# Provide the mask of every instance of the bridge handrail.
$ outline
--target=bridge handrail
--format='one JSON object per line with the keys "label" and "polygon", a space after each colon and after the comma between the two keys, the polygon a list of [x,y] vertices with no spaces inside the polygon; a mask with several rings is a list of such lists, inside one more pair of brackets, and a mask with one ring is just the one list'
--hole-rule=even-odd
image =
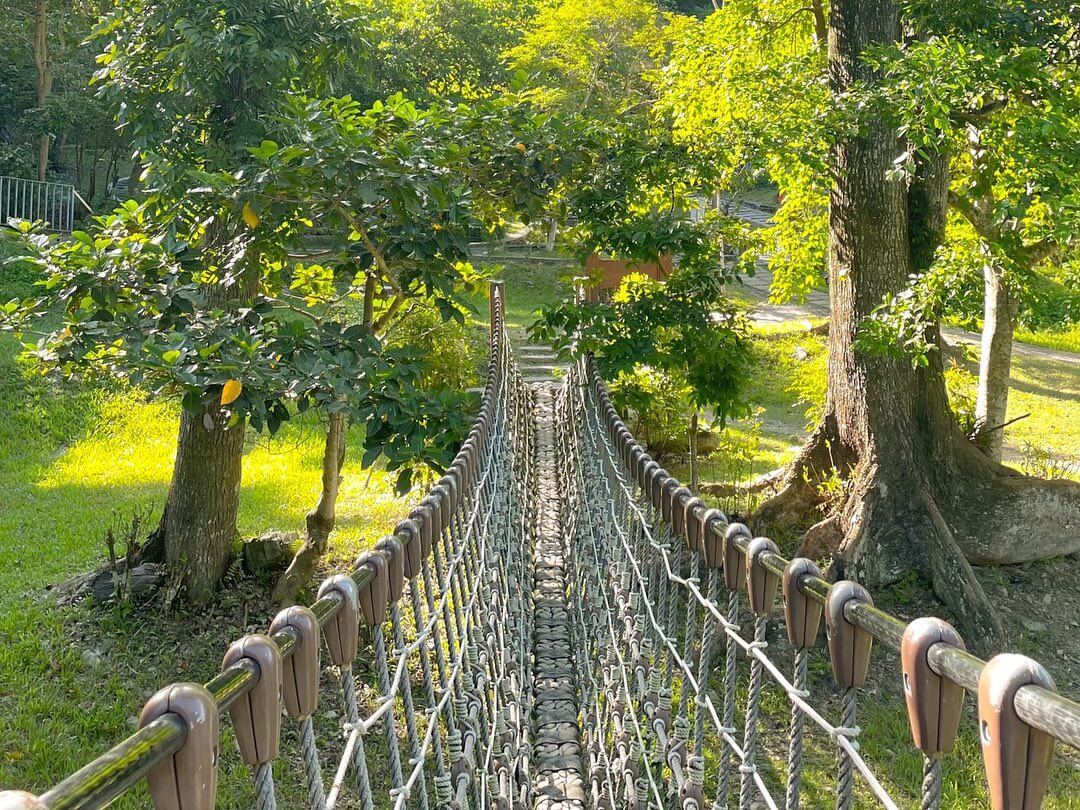
{"label": "bridge handrail", "polygon": [[[38,797],[18,791],[0,791],[0,810],[88,810],[107,807],[184,747],[190,731],[180,715],[167,711]],[[489,292],[490,335],[488,372],[480,408],[465,442],[447,471],[405,521],[400,522],[393,535],[401,544],[402,554],[407,554],[409,543],[419,543],[419,532],[404,527],[420,509],[439,531],[443,530],[438,503],[443,499],[448,478],[460,494],[476,475],[477,459],[486,452],[491,432],[494,400],[509,382],[520,381],[520,373],[514,363],[506,334],[504,282],[492,281]],[[209,693],[220,716],[260,682],[259,666],[249,657],[242,657],[203,685]],[[378,567],[370,558],[380,554],[387,562],[391,556],[381,547],[360,557],[348,576],[353,580],[361,601],[378,576]],[[331,591],[310,605],[320,628],[325,628],[344,606],[339,592]],[[294,628],[288,627],[270,635],[285,663],[299,646],[300,635]]]}
{"label": "bridge handrail", "polygon": [[[661,498],[669,515],[684,515],[679,527],[656,507],[655,519],[663,522],[672,537],[680,537],[692,552],[704,556],[702,548],[695,548],[692,536],[704,538],[710,533],[731,542],[743,559],[743,566],[759,565],[780,581],[793,563],[772,549],[758,547],[752,555],[749,547],[758,540],[743,526],[744,532],[731,532],[726,518],[717,510],[711,510],[676,479],[661,468],[635,439],[615,409],[593,357],[589,356],[583,362],[585,378],[582,383],[592,389],[598,412],[614,455],[648,503],[651,498]],[[1016,715],[1022,722],[1080,751],[1080,703],[1036,683],[1027,683],[1014,691],[1011,701]],[[980,694],[980,677],[991,664],[962,648],[939,640],[926,649],[926,661],[931,672],[976,695]],[[900,651],[904,634],[909,624],[868,602],[851,599],[843,604],[843,614],[847,621],[894,650]],[[793,579],[799,592],[823,607],[828,604],[830,591],[837,586],[816,575],[805,573]],[[992,785],[995,807],[1010,806],[997,804],[999,786]]]}

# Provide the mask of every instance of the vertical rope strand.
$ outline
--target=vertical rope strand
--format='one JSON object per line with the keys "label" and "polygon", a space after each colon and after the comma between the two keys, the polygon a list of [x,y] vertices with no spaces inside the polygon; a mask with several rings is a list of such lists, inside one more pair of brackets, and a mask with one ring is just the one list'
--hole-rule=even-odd
{"label": "vertical rope strand", "polygon": [[[741,777],[739,806],[741,810],[749,810],[755,789],[754,778],[756,771],[756,755],[757,725],[760,706],[760,696],[762,676],[762,663],[754,657],[750,665],[750,675],[745,716],[744,740],[743,744],[744,758],[740,768]],[[754,642],[759,645],[764,643],[767,621],[767,617],[763,616],[755,619],[754,632]]]}
{"label": "vertical rope strand", "polygon": [[[726,640],[723,709],[722,720],[724,728],[734,732],[736,692],[737,656],[737,645],[733,636],[728,635]],[[716,803],[718,807],[726,808],[728,803],[731,763],[731,749],[724,744],[721,753]],[[739,615],[739,591],[729,591],[728,610],[727,618],[730,624],[737,627]]]}
{"label": "vertical rope strand", "polygon": [[[353,763],[361,802],[362,810],[373,810],[374,806],[372,790],[363,739],[363,731],[356,733],[353,754]],[[356,726],[360,723],[360,719],[352,668],[348,666],[341,671],[341,681],[348,724]]]}
{"label": "vertical rope strand", "polygon": [[272,771],[272,763],[263,763],[256,766],[254,772],[254,777],[256,792],[256,810],[276,810],[277,806]]}
{"label": "vertical rope strand", "polygon": [[[836,806],[837,810],[850,810],[852,803],[853,776],[851,759],[843,749],[839,749],[837,785],[837,797]],[[844,688],[841,697],[841,727],[848,729],[854,728],[856,721],[857,689],[853,687]]]}
{"label": "vertical rope strand", "polygon": [[941,759],[924,756],[924,766],[920,810],[939,810],[941,804],[942,784]]}
{"label": "vertical rope strand", "polygon": [[[804,724],[805,720],[802,710],[792,701],[789,738],[788,771],[786,794],[786,810],[799,810],[803,759]],[[805,692],[807,679],[808,649],[798,648],[795,652],[793,683],[796,689]]]}
{"label": "vertical rope strand", "polygon": [[308,805],[311,810],[326,810],[326,799],[321,768],[311,716],[302,719],[299,725],[302,757],[304,762],[305,781],[308,794]]}
{"label": "vertical rope strand", "polygon": [[[420,748],[412,691],[412,686],[407,667],[401,689],[408,737],[413,763],[421,762],[421,770],[419,780],[419,803],[422,810],[428,810],[429,804]],[[400,607],[396,601],[390,604],[390,615],[394,644],[398,651],[404,650],[405,646],[403,630],[401,624]]]}

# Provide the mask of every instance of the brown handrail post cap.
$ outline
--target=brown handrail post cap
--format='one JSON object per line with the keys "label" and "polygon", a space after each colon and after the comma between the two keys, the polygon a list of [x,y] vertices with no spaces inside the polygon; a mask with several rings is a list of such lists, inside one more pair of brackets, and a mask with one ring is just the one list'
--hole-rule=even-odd
{"label": "brown handrail post cap", "polygon": [[44,804],[39,801],[38,797],[22,791],[4,791],[0,793],[0,810],[46,810]]}
{"label": "brown handrail post cap", "polygon": [[377,542],[375,548],[386,554],[388,567],[388,590],[390,602],[397,602],[403,594],[405,574],[404,563],[404,556],[401,541],[393,536],[387,536]]}
{"label": "brown handrail post cap", "polygon": [[360,592],[360,603],[361,613],[365,622],[369,626],[379,625],[385,620],[389,599],[390,580],[388,558],[383,552],[373,550],[364,553],[358,557],[355,567],[371,566],[374,570],[374,576],[370,578]]}
{"label": "brown handrail post cap", "polygon": [[840,688],[860,688],[865,685],[873,639],[869,632],[849,622],[845,614],[845,609],[850,602],[873,604],[870,594],[859,584],[846,580],[832,584],[826,601],[825,612],[829,651],[835,681]]}
{"label": "brown handrail post cap", "polygon": [[[219,747],[219,723],[217,706],[212,695],[203,685],[195,683],[176,683],[161,689],[150,698],[141,712],[138,724],[140,729],[166,714],[173,714],[179,717],[188,729],[182,747],[168,759],[157,765],[149,774],[147,780],[154,807],[158,810],[211,810],[215,803]],[[7,805],[0,797],[0,809],[11,810],[35,808],[43,806],[36,803]]]}
{"label": "brown handrail post cap", "polygon": [[297,635],[297,644],[290,656],[283,661],[282,699],[290,717],[301,719],[311,716],[317,707],[321,665],[320,630],[317,618],[310,609],[302,606],[293,606],[284,609],[276,615],[268,630],[271,636],[290,627]]}
{"label": "brown handrail post cap", "polygon": [[338,610],[328,621],[323,633],[331,660],[338,667],[350,667],[357,656],[359,629],[359,596],[355,581],[347,575],[339,574],[326,578],[319,587],[318,594],[319,599],[334,593],[341,602]]}
{"label": "brown handrail post cap", "polygon": [[674,500],[676,492],[681,488],[677,479],[669,476],[663,480],[661,487],[661,501],[660,505],[662,518],[669,526],[673,526],[673,518]]}
{"label": "brown handrail post cap", "polygon": [[658,467],[653,470],[650,482],[650,499],[654,509],[661,509],[662,495],[662,485],[669,477],[667,471],[662,468]]}
{"label": "brown handrail post cap", "polygon": [[421,570],[422,555],[420,527],[413,519],[405,519],[396,524],[394,532],[402,544],[403,554],[403,566],[405,578],[412,580]]}
{"label": "brown handrail post cap", "polygon": [[746,575],[746,562],[744,556],[735,543],[735,538],[744,537],[748,539],[753,537],[748,527],[741,523],[731,523],[726,529],[723,542],[723,566],[725,585],[730,592],[745,587]]}
{"label": "brown handrail post cap", "polygon": [[686,525],[685,520],[686,516],[685,509],[687,501],[693,496],[688,488],[684,486],[677,486],[671,491],[670,521],[673,533],[676,537],[685,538]]}
{"label": "brown handrail post cap", "polygon": [[281,720],[280,700],[282,679],[282,658],[276,643],[265,634],[251,634],[234,642],[225,654],[222,665],[223,670],[238,663],[245,658],[254,661],[259,671],[259,678],[255,686],[237,700],[229,709],[231,719],[241,756],[245,763],[252,766],[271,762],[278,754],[280,740]]}
{"label": "brown handrail post cap", "polygon": [[707,506],[699,497],[693,496],[685,501],[683,512],[684,532],[688,549],[694,552],[703,552],[704,548],[702,541],[704,515],[707,513]]}
{"label": "brown handrail post cap", "polygon": [[1016,694],[1023,686],[1036,685],[1052,691],[1056,690],[1053,679],[1039,663],[1025,656],[1005,653],[995,657],[987,663],[980,674],[978,696],[978,710],[981,742],[992,807],[996,810],[1036,810],[1041,806],[1048,786],[1050,767],[1055,744],[1054,736],[1030,726],[1018,717],[1014,703]]}
{"label": "brown handrail post cap", "polygon": [[814,562],[806,558],[795,558],[789,562],[785,568],[782,581],[786,630],[789,642],[797,649],[810,649],[816,641],[822,615],[822,605],[804,593],[799,586],[799,582],[803,576],[821,577],[821,571]]}
{"label": "brown handrail post cap", "polygon": [[963,687],[949,679],[939,675],[930,668],[928,658],[929,648],[939,643],[965,650],[965,645],[956,630],[948,623],[935,617],[923,617],[910,622],[902,636],[900,654],[905,700],[914,743],[929,757],[936,758],[952,750],[958,730],[965,694]]}
{"label": "brown handrail post cap", "polygon": [[706,566],[711,569],[721,568],[723,564],[723,539],[727,525],[727,518],[720,509],[709,509],[702,517],[702,525],[700,542],[705,559]]}
{"label": "brown handrail post cap", "polygon": [[747,591],[751,608],[755,615],[761,616],[769,614],[773,609],[779,578],[777,574],[763,565],[758,558],[764,552],[778,553],[778,549],[774,542],[767,538],[759,537],[752,540],[748,547],[746,555],[747,561],[746,571],[747,583]]}

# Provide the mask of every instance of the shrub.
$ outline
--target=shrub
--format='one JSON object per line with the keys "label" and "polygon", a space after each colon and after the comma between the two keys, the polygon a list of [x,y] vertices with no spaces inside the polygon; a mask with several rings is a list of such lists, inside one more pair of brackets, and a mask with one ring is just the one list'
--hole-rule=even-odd
{"label": "shrub", "polygon": [[656,369],[638,364],[629,372],[620,372],[609,385],[609,390],[615,404],[637,438],[647,446],[650,452],[658,461],[674,453],[685,453],[688,449],[688,436],[692,406],[690,402],[690,388],[670,375]]}
{"label": "shrub", "polygon": [[412,349],[422,362],[421,385],[428,390],[448,389],[454,391],[461,391],[483,384],[481,375],[487,351],[485,330],[474,328],[467,319],[464,323],[452,320],[445,321],[435,306],[419,305],[387,336],[391,346]]}

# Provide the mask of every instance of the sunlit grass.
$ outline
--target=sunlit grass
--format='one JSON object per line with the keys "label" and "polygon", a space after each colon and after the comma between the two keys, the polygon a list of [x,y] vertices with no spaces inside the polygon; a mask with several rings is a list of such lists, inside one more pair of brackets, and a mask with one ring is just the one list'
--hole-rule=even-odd
{"label": "sunlit grass", "polygon": [[[250,622],[264,626],[271,612],[263,590],[227,588],[218,606],[197,615],[104,611],[60,607],[43,589],[102,564],[106,557],[104,534],[141,511],[156,520],[166,496],[176,449],[178,406],[171,401],[149,402],[137,391],[58,386],[24,370],[15,360],[17,347],[9,337],[0,340],[0,622],[0,786],[43,790],[129,734],[141,704],[153,690],[173,680],[205,680],[214,673],[231,634],[239,635],[238,618],[250,610]],[[286,426],[274,439],[249,435],[244,461],[239,527],[242,538],[273,529],[299,532],[319,493],[323,426],[311,415]],[[339,507],[339,527],[332,537],[328,564],[342,569],[406,513],[409,501],[394,494],[392,478],[380,469],[360,470],[358,448],[363,432],[352,430]],[[219,806],[251,806],[250,777],[233,757],[227,757],[222,772]],[[120,807],[146,807],[146,796],[122,800]],[[97,647],[103,663],[84,659],[84,651]],[[71,635],[94,628],[93,637],[84,641]]]}
{"label": "sunlit grass", "polygon": [[1080,322],[1062,330],[1042,330],[1034,331],[1020,326],[1015,333],[1015,340],[1050,349],[1080,354]]}
{"label": "sunlit grass", "polygon": [[[1057,458],[1067,462],[1080,460],[1080,368],[1076,362],[1058,360],[1030,354],[1014,353],[1011,368],[1011,384],[1006,421],[1015,420],[1005,428],[1005,456],[1008,463],[1022,468],[1026,446],[1041,448]],[[967,352],[961,361],[950,367],[948,375],[952,392],[973,402],[978,382],[978,366],[973,352]]]}

